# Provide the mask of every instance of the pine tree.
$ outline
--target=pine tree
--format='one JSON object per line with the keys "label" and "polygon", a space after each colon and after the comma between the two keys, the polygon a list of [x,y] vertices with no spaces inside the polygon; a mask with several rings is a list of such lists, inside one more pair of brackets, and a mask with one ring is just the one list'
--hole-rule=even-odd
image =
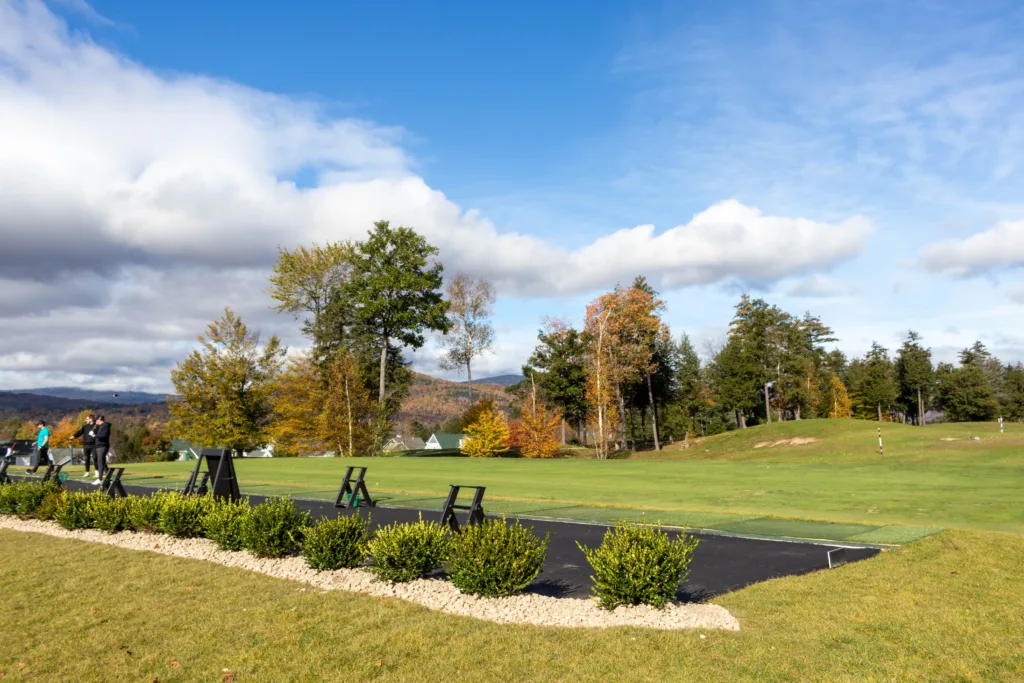
{"label": "pine tree", "polygon": [[378,416],[375,422],[375,453],[382,448],[394,407],[388,402],[387,382],[389,357],[397,352],[396,343],[416,350],[425,344],[424,333],[428,331],[447,332],[449,327],[447,316],[448,304],[441,295],[443,266],[436,260],[429,264],[438,251],[412,229],[403,227],[391,228],[387,221],[378,221],[366,240],[356,244],[352,258],[352,272],[346,287],[345,303],[351,306],[353,327],[361,338],[378,350]]}
{"label": "pine tree", "polygon": [[923,348],[920,344],[920,335],[912,330],[907,333],[905,341],[898,351],[895,365],[898,388],[898,401],[903,411],[912,414],[914,423],[923,426],[926,409],[930,402],[934,373],[930,349]]}
{"label": "pine tree", "polygon": [[[570,422],[578,431],[582,431],[582,424],[586,419],[589,407],[586,396],[587,390],[586,345],[579,331],[559,320],[549,318],[538,335],[539,343],[523,368],[523,375],[536,381],[541,393],[558,406],[565,420]],[[565,422],[563,421],[560,440],[565,443]]]}
{"label": "pine tree", "polygon": [[883,420],[883,413],[889,410],[897,398],[898,392],[894,367],[888,356],[888,350],[874,341],[870,350],[858,367],[851,369],[851,377],[857,378],[852,391],[855,404],[859,404],[863,413],[870,414],[873,410],[879,422]]}

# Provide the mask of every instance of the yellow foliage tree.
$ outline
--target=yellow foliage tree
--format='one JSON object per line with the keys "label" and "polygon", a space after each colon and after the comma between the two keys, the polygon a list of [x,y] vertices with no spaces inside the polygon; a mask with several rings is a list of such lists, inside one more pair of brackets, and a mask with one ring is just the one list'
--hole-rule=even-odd
{"label": "yellow foliage tree", "polygon": [[325,393],[320,373],[310,354],[304,353],[291,358],[280,378],[274,401],[274,419],[271,430],[271,436],[277,455],[286,456],[308,455],[322,452],[326,450],[320,427],[324,407]]}
{"label": "yellow foliage tree", "polygon": [[319,425],[323,439],[340,453],[351,457],[360,454],[369,454],[373,446],[373,422],[376,407],[362,379],[357,362],[351,354],[339,352],[328,373],[328,389]]}
{"label": "yellow foliage tree", "polygon": [[38,430],[35,423],[31,421],[25,421],[19,428],[16,433],[14,438],[17,440],[35,440],[37,436]]}
{"label": "yellow foliage tree", "polygon": [[477,421],[466,429],[467,442],[462,448],[463,453],[471,457],[494,457],[506,451],[508,447],[510,432],[508,425],[502,412],[493,410],[481,413]]}
{"label": "yellow foliage tree", "polygon": [[57,424],[51,427],[52,431],[50,441],[51,448],[66,448],[72,445],[72,435],[77,431],[79,424],[75,418],[65,417],[60,420]]}
{"label": "yellow foliage tree", "polygon": [[829,382],[828,389],[824,397],[825,404],[823,407],[826,411],[829,418],[852,418],[852,403],[844,384],[836,375],[832,375]]}
{"label": "yellow foliage tree", "polygon": [[536,385],[532,382],[532,390],[524,404],[521,417],[515,424],[513,444],[518,446],[522,455],[528,458],[553,458],[560,450],[558,430],[562,423],[562,416],[548,408],[542,401],[538,401]]}

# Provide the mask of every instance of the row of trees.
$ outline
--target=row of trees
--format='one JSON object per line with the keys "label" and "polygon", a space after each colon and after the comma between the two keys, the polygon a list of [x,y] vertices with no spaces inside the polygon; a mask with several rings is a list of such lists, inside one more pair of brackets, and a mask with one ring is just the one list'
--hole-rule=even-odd
{"label": "row of trees", "polygon": [[[832,329],[814,315],[795,316],[758,298],[740,297],[724,344],[709,348],[704,363],[685,334],[674,338],[661,316],[665,305],[642,276],[631,284],[600,296],[588,306],[582,331],[559,321],[547,321],[538,338],[538,345],[522,371],[562,413],[562,441],[570,427],[579,439],[595,446],[601,458],[613,450],[645,443],[658,450],[665,440],[712,433],[764,422],[818,418],[860,418],[924,424],[928,412],[949,421],[991,420],[1000,415],[1017,420],[1024,419],[1024,366],[1002,364],[979,342],[961,352],[959,365],[933,364],[932,353],[911,330],[893,356],[877,342],[863,358],[847,359],[843,353],[827,346],[836,340]],[[521,393],[525,383],[511,389]]]}
{"label": "row of trees", "polygon": [[[663,442],[766,422],[822,417],[890,419],[922,425],[929,410],[941,411],[949,420],[985,420],[1001,414],[1014,419],[1024,418],[1024,369],[1001,364],[979,343],[961,352],[960,365],[933,364],[931,353],[911,331],[893,357],[878,343],[862,358],[849,359],[828,345],[836,340],[833,331],[815,315],[795,316],[758,298],[740,297],[724,344],[707,350],[704,363],[686,335],[675,337],[663,319],[666,304],[642,276],[633,282],[597,297],[587,308],[582,330],[556,320],[547,320],[523,372],[528,379],[510,390],[517,394],[506,444],[539,444],[535,450],[549,452],[552,430],[595,446],[600,458],[616,450],[648,444],[658,450]],[[332,451],[343,454],[380,453],[413,377],[403,350],[421,348],[430,334],[440,335],[443,368],[464,368],[472,391],[472,362],[494,343],[488,317],[496,296],[490,284],[459,273],[445,284],[436,249],[411,229],[378,222],[365,240],[280,250],[268,290],[279,311],[299,319],[311,348],[289,357],[276,335],[262,342],[230,309],[209,327],[198,348],[171,372],[180,401],[172,403],[173,433],[197,442],[225,444],[240,451],[272,442],[281,455]]]}
{"label": "row of trees", "polygon": [[422,348],[428,334],[443,334],[444,364],[450,368],[465,368],[471,384],[473,360],[493,345],[493,330],[486,321],[495,298],[491,284],[457,273],[443,290],[443,266],[436,260],[437,250],[411,228],[393,227],[382,220],[361,242],[340,242],[280,251],[271,276],[269,292],[279,312],[291,314],[300,322],[311,349],[289,356],[276,334],[264,342],[230,309],[199,338],[200,346],[173,370],[170,377],[181,400],[171,404],[173,432],[194,442],[223,444],[239,451],[272,442],[280,455],[333,451],[341,455],[380,453],[391,430],[393,421],[414,377],[402,350]]}

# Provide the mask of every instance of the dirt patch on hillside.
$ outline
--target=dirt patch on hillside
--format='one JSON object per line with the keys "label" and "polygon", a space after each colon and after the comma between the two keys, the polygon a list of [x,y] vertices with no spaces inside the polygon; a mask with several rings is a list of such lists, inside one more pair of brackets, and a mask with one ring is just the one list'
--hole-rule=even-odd
{"label": "dirt patch on hillside", "polygon": [[785,439],[772,442],[768,441],[756,443],[753,447],[754,449],[777,447],[778,446],[795,446],[809,444],[818,441],[818,439],[811,437],[796,437],[789,439]]}

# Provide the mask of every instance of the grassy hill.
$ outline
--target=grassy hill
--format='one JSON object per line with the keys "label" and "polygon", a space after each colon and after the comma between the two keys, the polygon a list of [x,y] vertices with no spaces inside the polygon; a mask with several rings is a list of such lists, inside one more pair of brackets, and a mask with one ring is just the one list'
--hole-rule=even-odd
{"label": "grassy hill", "polygon": [[[681,442],[669,445],[661,452],[645,451],[633,457],[644,459],[735,460],[785,462],[901,463],[922,462],[1012,462],[1024,464],[1024,425],[1007,423],[1002,434],[997,423],[943,423],[920,427],[860,420],[804,420],[777,423],[738,430],[691,441],[688,446]],[[884,453],[878,453],[878,427],[882,429]]]}

